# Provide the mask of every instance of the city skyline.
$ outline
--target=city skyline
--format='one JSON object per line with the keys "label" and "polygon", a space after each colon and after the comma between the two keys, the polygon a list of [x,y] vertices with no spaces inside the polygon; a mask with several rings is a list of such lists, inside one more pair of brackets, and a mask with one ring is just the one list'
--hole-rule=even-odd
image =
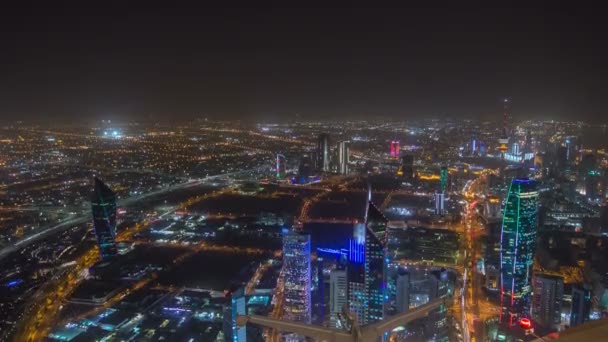
{"label": "city skyline", "polygon": [[604,42],[605,21],[599,8],[560,4],[462,4],[392,7],[221,7],[125,3],[111,4],[10,4],[0,10],[0,74],[0,342],[160,341],[193,342],[409,342],[413,341],[472,342],[598,341],[605,339],[608,326],[608,121],[605,112],[608,47]]}

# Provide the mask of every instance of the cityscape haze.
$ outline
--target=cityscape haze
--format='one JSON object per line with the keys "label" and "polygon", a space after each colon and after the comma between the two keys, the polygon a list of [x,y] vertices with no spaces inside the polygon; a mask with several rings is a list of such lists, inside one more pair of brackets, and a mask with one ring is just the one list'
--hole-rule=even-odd
{"label": "cityscape haze", "polygon": [[608,47],[600,9],[553,3],[526,7],[455,4],[433,7],[266,7],[230,8],[78,3],[70,6],[13,4],[1,10],[0,99],[0,341],[193,341],[248,342],[549,341],[603,341],[608,335],[608,118],[605,112]]}

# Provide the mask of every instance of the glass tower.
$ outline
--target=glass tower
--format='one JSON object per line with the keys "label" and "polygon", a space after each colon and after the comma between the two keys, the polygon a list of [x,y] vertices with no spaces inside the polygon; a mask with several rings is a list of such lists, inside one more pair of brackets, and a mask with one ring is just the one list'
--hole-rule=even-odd
{"label": "glass tower", "polygon": [[526,179],[513,179],[508,192],[503,217],[500,246],[501,284],[501,309],[500,316],[501,322],[510,325],[515,325],[521,317],[529,317],[531,300],[533,260],[536,246],[538,203],[538,194],[535,181]]}
{"label": "glass tower", "polygon": [[310,324],[311,322],[311,262],[310,235],[305,235],[289,233],[283,236],[283,263],[284,285],[284,317],[286,320]]}
{"label": "glass tower", "polygon": [[118,254],[115,241],[116,227],[116,211],[117,203],[115,193],[99,179],[94,178],[95,186],[91,201],[94,231],[96,235],[99,249],[102,259],[106,260]]}
{"label": "glass tower", "polygon": [[325,172],[329,171],[330,154],[329,147],[329,135],[324,133],[323,133],[318,136],[317,153],[318,162],[317,160],[317,166],[319,170]]}

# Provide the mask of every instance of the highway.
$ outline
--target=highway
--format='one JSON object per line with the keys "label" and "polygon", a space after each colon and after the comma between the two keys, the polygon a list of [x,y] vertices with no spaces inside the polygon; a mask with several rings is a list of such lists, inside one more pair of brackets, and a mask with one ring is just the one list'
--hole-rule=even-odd
{"label": "highway", "polygon": [[[39,231],[20,240],[8,246],[3,247],[0,251],[0,261],[8,255],[44,238],[71,228],[77,225],[83,224],[91,220],[90,214],[82,214],[62,221],[54,225],[39,229]],[[196,186],[201,185],[216,178],[230,177],[257,171],[266,170],[265,166],[259,168],[205,177],[200,179],[190,180],[186,182],[177,184],[141,195],[118,200],[118,207],[125,207],[146,199],[156,196]]]}

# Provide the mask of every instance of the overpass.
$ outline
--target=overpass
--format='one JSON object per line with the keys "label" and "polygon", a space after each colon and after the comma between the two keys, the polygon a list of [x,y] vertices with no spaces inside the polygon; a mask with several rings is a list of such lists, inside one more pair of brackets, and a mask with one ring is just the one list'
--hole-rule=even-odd
{"label": "overpass", "polygon": [[362,342],[375,341],[382,336],[385,332],[389,332],[398,327],[417,319],[426,317],[430,311],[437,309],[442,305],[448,306],[451,305],[451,297],[439,298],[405,313],[399,314],[389,318],[361,327],[354,325],[350,331],[341,330],[301,323],[281,320],[257,315],[238,315],[236,321],[237,325],[242,326],[247,323],[251,323],[278,330],[279,331],[293,333],[309,337],[326,342]]}

